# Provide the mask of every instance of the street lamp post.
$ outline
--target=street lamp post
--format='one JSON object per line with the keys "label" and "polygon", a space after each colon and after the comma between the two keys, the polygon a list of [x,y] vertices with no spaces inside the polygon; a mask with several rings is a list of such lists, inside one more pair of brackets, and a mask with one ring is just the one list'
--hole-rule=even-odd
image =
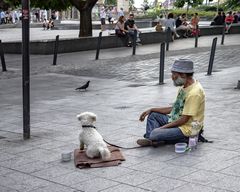
{"label": "street lamp post", "polygon": [[30,137],[30,88],[30,76],[29,71],[30,73],[29,60],[29,21],[30,17],[29,10],[29,0],[22,0],[22,86],[23,92],[22,90],[23,96],[23,138],[25,139],[29,139]]}

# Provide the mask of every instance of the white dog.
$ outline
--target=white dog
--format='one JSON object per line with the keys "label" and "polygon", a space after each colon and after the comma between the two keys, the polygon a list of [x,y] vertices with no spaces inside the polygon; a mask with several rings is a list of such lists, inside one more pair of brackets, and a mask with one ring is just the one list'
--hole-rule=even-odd
{"label": "white dog", "polygon": [[111,155],[111,153],[107,147],[107,146],[102,137],[98,132],[93,124],[96,120],[96,115],[93,113],[89,112],[85,112],[78,115],[77,116],[78,120],[81,122],[82,126],[82,131],[79,136],[80,144],[80,150],[83,150],[85,144],[87,148],[86,153],[86,154],[89,158],[100,157],[104,160],[106,160],[110,159]]}

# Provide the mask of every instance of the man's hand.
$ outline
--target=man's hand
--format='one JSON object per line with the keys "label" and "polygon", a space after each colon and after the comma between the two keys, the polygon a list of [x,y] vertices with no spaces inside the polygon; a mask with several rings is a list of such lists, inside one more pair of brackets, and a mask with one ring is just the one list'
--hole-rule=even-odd
{"label": "man's hand", "polygon": [[145,117],[151,113],[151,109],[149,110],[148,110],[144,112],[141,114],[139,119],[140,121],[144,121]]}

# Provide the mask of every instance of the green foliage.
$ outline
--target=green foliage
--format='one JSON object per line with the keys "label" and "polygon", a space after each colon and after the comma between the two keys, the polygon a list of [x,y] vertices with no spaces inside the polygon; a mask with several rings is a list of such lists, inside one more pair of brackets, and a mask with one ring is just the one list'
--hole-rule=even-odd
{"label": "green foliage", "polygon": [[112,5],[110,6],[115,5],[113,6],[117,5],[117,0],[105,0],[105,5]]}
{"label": "green foliage", "polygon": [[[196,9],[200,11],[208,11],[206,12],[211,11],[215,12],[214,11],[216,12],[217,10],[217,6],[212,6],[204,5],[200,5],[202,6],[198,6]],[[224,8],[221,4],[219,7],[219,10],[224,10]]]}
{"label": "green foliage", "polygon": [[185,4],[185,0],[176,0],[178,1],[174,2],[174,6],[178,8],[182,8]]}
{"label": "green foliage", "polygon": [[[187,10],[185,9],[174,9],[170,10],[160,9],[161,8],[157,9],[153,8],[155,9],[149,9],[144,17],[146,18],[150,18],[155,19],[161,15],[162,14],[166,14],[171,12],[173,13],[175,17],[182,14],[187,12]],[[200,17],[202,17],[206,18],[210,20],[212,20],[212,18],[216,15],[216,11],[205,11],[197,9],[193,9],[193,8],[188,11],[188,15],[190,18],[190,15],[195,13],[197,12]]]}
{"label": "green foliage", "polygon": [[180,8],[181,8],[186,4],[189,6],[195,7],[202,4],[203,2],[203,0],[176,0],[176,2],[174,4],[175,7]]}
{"label": "green foliage", "polygon": [[[191,17],[189,16],[195,13],[198,13],[199,17],[202,17],[212,19],[216,14],[216,12],[208,11],[200,11],[196,9],[190,9],[188,12],[188,16]],[[180,15],[187,12],[186,9],[174,9],[176,10],[172,10],[168,11],[171,12],[175,15],[174,16]]]}
{"label": "green foliage", "polygon": [[225,7],[227,8],[225,9],[239,10],[240,10],[240,1],[238,0],[228,0],[222,5]]}

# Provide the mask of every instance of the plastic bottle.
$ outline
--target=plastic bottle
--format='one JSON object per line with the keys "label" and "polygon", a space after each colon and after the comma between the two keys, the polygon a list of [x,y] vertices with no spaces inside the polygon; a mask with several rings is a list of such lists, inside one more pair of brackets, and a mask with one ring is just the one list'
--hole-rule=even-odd
{"label": "plastic bottle", "polygon": [[197,136],[190,136],[189,138],[188,147],[190,151],[192,151],[196,149],[197,147]]}

